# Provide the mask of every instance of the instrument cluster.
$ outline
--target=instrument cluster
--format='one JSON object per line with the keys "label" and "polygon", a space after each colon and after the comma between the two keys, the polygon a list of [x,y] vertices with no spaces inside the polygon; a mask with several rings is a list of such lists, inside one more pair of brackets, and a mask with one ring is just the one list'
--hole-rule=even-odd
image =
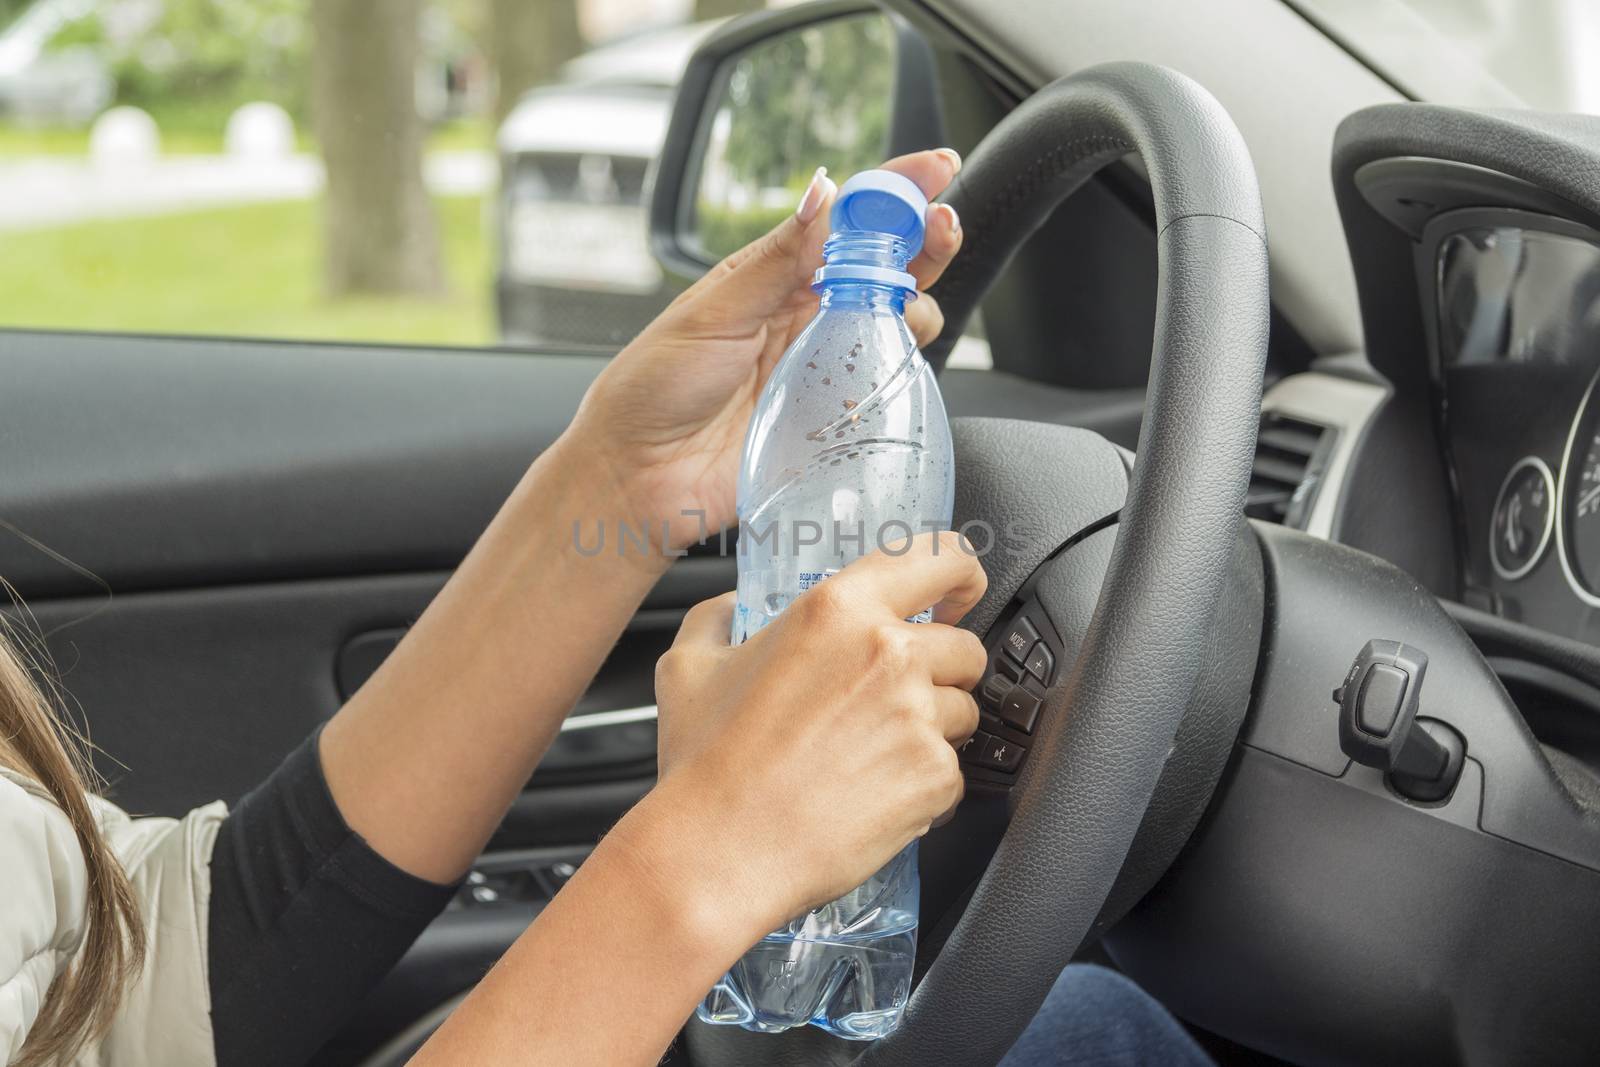
{"label": "instrument cluster", "polygon": [[1440,414],[1458,512],[1464,598],[1507,617],[1600,644],[1600,503],[1600,238],[1600,234],[1563,219],[1510,210],[1470,209],[1440,215],[1425,236],[1436,312],[1434,366]]}

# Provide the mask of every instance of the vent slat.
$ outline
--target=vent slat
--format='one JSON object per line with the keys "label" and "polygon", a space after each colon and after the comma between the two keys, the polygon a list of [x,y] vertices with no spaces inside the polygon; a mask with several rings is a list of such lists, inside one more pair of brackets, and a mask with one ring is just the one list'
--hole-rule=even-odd
{"label": "vent slat", "polygon": [[1258,447],[1291,453],[1307,459],[1314,453],[1321,439],[1322,434],[1319,428],[1309,427],[1304,429],[1278,424],[1268,424],[1264,423],[1258,435]]}
{"label": "vent slat", "polygon": [[1253,478],[1264,479],[1294,487],[1298,485],[1304,477],[1306,466],[1305,461],[1295,462],[1258,454],[1254,461],[1252,470]]}
{"label": "vent slat", "polygon": [[1323,447],[1328,431],[1322,426],[1267,411],[1262,417],[1245,508],[1247,516],[1281,524],[1290,521],[1301,524],[1308,502],[1295,500],[1297,495],[1310,496],[1299,492],[1308,479],[1308,472]]}

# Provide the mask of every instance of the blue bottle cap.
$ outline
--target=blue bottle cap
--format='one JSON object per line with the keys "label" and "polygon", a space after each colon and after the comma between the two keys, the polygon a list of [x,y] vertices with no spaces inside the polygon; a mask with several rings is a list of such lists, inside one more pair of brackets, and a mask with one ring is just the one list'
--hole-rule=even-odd
{"label": "blue bottle cap", "polygon": [[907,243],[910,257],[915,257],[923,245],[928,200],[916,183],[901,174],[881,169],[873,169],[856,173],[839,188],[830,216],[832,231],[865,231],[890,234],[901,238]]}

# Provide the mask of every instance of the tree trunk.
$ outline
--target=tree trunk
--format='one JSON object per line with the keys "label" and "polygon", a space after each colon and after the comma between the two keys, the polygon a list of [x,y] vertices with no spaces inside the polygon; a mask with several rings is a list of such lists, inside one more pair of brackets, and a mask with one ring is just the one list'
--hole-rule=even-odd
{"label": "tree trunk", "polygon": [[423,178],[424,129],[416,108],[415,90],[420,47],[419,18],[423,0],[312,0],[312,103],[315,128],[327,174],[324,213],[326,288],[329,295],[404,293],[436,294],[444,290],[437,221]]}
{"label": "tree trunk", "polygon": [[739,15],[760,9],[766,6],[763,0],[695,0],[693,10],[693,21],[700,21],[708,19]]}
{"label": "tree trunk", "polygon": [[578,21],[578,0],[490,0],[489,34],[486,49],[495,72],[497,86],[495,111],[496,127],[505,118],[522,94],[532,87],[553,80],[561,64],[579,54],[584,44]]}

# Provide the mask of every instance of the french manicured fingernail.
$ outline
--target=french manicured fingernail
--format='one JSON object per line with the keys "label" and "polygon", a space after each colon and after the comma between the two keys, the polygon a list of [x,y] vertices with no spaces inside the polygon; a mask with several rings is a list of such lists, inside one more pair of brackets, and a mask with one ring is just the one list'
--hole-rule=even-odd
{"label": "french manicured fingernail", "polygon": [[962,166],[962,159],[958,152],[952,148],[947,147],[943,147],[933,151],[943,158],[949,163],[952,174],[958,173]]}
{"label": "french manicured fingernail", "polygon": [[818,167],[806,189],[795,211],[795,216],[801,224],[809,224],[815,217],[826,194],[828,181],[826,167]]}
{"label": "french manicured fingernail", "polygon": [[961,225],[958,214],[954,208],[948,204],[941,203],[935,207],[944,218],[946,226],[952,236],[959,234]]}

